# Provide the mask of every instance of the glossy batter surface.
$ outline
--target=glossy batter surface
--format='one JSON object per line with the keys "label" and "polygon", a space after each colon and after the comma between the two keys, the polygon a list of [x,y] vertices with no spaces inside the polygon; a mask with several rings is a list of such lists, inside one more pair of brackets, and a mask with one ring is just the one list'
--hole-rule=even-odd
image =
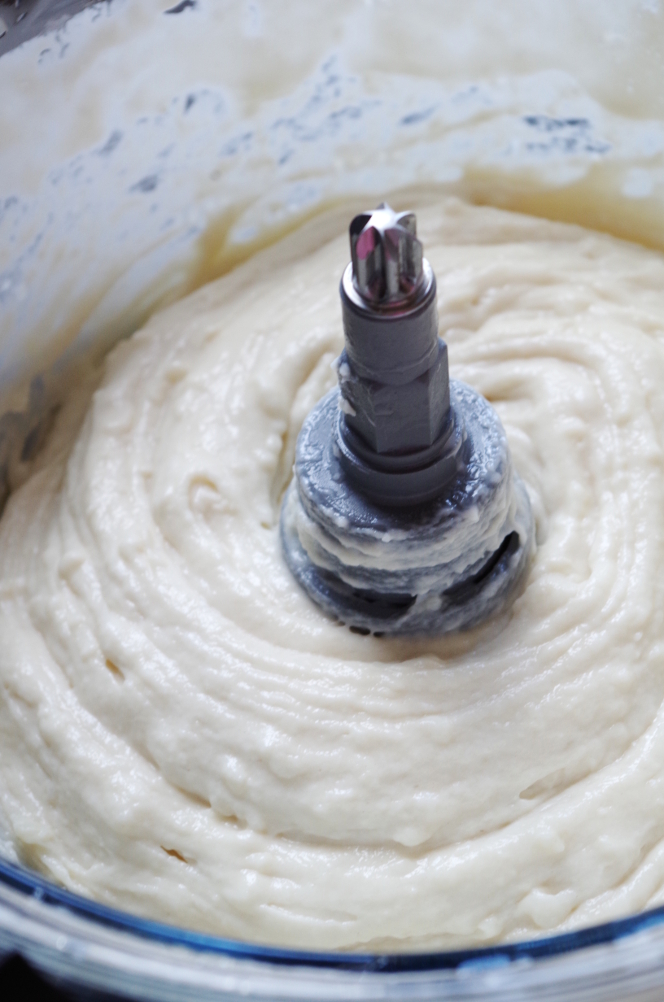
{"label": "glossy batter surface", "polygon": [[526,586],[509,613],[474,632],[434,641],[360,637],[326,619],[291,579],[279,550],[278,515],[302,418],[337,378],[331,364],[343,345],[336,286],[348,252],[345,234],[316,251],[316,223],[156,317],[108,357],[99,386],[74,390],[28,480],[10,497],[0,527],[0,808],[20,857],[75,890],[140,914],[233,937],[301,947],[415,949],[488,942],[595,922],[647,907],[664,898],[664,462],[664,260],[658,254],[587,231],[451,201],[418,211],[419,232],[438,280],[441,333],[449,344],[451,373],[480,390],[496,406],[537,517],[537,547]]}

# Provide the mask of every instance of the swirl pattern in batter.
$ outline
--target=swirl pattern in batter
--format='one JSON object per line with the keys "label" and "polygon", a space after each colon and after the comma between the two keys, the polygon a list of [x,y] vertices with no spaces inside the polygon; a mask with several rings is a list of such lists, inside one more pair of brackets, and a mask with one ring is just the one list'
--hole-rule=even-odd
{"label": "swirl pattern in batter", "polygon": [[438,280],[441,335],[448,341],[452,374],[479,389],[498,410],[537,517],[537,545],[526,587],[508,613],[469,633],[438,639],[361,637],[325,618],[293,582],[279,550],[278,516],[301,420],[337,378],[331,364],[343,345],[336,286],[347,254],[344,234],[316,250],[322,223],[314,223],[157,316],[109,355],[97,386],[73,392],[30,476],[11,496],[0,526],[0,807],[20,857],[76,891],[140,914],[237,938],[302,947],[406,950],[491,942],[602,921],[664,900],[664,262],[661,255],[594,232],[451,201],[418,209],[421,235]]}

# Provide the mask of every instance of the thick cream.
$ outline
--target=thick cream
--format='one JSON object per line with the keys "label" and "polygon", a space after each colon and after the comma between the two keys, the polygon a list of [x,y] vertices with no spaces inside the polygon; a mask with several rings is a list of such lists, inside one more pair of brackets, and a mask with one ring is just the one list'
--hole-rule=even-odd
{"label": "thick cream", "polygon": [[401,640],[358,636],[324,617],[291,579],[279,550],[278,515],[302,418],[337,378],[331,364],[343,345],[336,286],[348,253],[345,234],[321,246],[317,221],[159,315],[108,356],[97,389],[85,382],[60,412],[51,438],[0,520],[0,806],[21,858],[75,890],[140,914],[233,937],[304,947],[413,949],[495,941],[586,924],[645,908],[664,899],[664,460],[664,260],[661,255],[587,230],[451,201],[418,210],[420,235],[438,279],[441,332],[449,344],[451,373],[480,390],[497,409],[537,518],[537,546],[526,588],[509,612],[475,632],[441,639]]}

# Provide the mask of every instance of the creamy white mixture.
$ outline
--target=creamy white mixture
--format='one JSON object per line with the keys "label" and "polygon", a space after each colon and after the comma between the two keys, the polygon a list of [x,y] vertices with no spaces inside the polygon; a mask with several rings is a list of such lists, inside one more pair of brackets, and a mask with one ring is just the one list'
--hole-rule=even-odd
{"label": "creamy white mixture", "polygon": [[[292,581],[279,551],[278,514],[302,417],[336,379],[331,363],[343,346],[337,285],[347,257],[346,214],[316,222],[154,318],[108,357],[96,392],[84,381],[61,412],[50,440],[22,486],[11,496],[0,524],[0,806],[21,858],[78,892],[144,915],[234,937],[302,947],[408,949],[488,942],[601,921],[664,901],[664,260],[660,254],[577,228],[450,201],[418,211],[420,236],[438,279],[441,332],[449,344],[451,373],[478,388],[497,408],[537,517],[537,547],[527,585],[508,614],[467,635],[412,641],[358,636],[325,618]],[[324,229],[343,234],[316,249]]]}

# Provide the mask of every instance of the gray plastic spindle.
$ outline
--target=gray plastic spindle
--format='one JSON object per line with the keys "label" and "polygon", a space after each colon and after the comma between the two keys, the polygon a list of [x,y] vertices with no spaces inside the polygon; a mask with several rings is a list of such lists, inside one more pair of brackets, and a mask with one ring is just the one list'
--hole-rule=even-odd
{"label": "gray plastic spindle", "polygon": [[351,260],[342,277],[340,291],[346,345],[338,363],[342,414],[338,430],[343,467],[360,489],[390,505],[408,505],[434,496],[448,481],[454,468],[445,458],[445,447],[451,433],[451,424],[447,348],[438,335],[435,277],[416,236],[416,220],[413,213],[395,214],[384,202],[375,212],[358,215],[350,225]]}

